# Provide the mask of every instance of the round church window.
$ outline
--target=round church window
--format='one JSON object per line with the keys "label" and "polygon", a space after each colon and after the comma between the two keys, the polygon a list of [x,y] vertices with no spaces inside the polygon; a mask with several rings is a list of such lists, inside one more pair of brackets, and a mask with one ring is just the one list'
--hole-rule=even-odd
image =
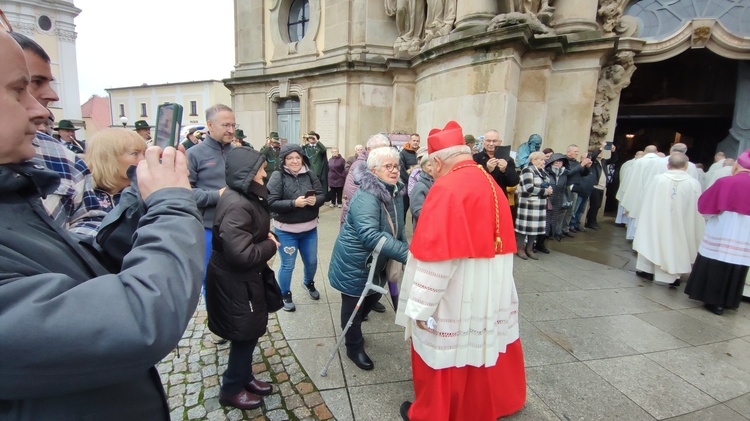
{"label": "round church window", "polygon": [[51,19],[47,16],[43,15],[38,18],[38,26],[44,31],[49,31],[52,27],[52,23]]}
{"label": "round church window", "polygon": [[306,34],[310,18],[309,1],[307,0],[294,0],[290,6],[288,22],[288,34],[291,42],[297,42],[302,40]]}

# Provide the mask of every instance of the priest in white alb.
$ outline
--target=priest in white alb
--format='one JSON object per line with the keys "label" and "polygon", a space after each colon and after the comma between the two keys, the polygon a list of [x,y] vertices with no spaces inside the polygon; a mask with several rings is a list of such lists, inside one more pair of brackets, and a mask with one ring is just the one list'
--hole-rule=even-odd
{"label": "priest in white alb", "polygon": [[435,182],[426,197],[412,242],[402,285],[396,323],[406,327],[406,337],[412,340],[412,370],[416,398],[413,404],[405,401],[401,408],[402,419],[414,421],[442,421],[457,420],[492,421],[520,410],[526,399],[525,371],[518,322],[518,298],[513,276],[513,255],[516,251],[513,223],[506,195],[490,175],[473,161],[470,149],[465,145],[461,127],[455,122],[449,122],[443,130],[432,129],[427,141]]}
{"label": "priest in white alb", "polygon": [[644,155],[634,162],[629,172],[630,173],[626,189],[622,197],[621,204],[627,213],[628,219],[628,226],[626,237],[629,240],[633,240],[637,229],[638,219],[637,212],[642,201],[643,195],[649,184],[653,180],[655,175],[665,172],[666,165],[658,154],[657,146],[649,145],[644,150]]}
{"label": "priest in white alb", "polygon": [[619,174],[619,186],[616,194],[616,198],[619,203],[615,224],[628,224],[630,218],[628,217],[624,207],[622,204],[623,197],[626,190],[632,174],[632,167],[635,163],[637,159],[641,158],[645,153],[642,151],[637,151],[632,159],[627,161],[620,167]]}
{"label": "priest in white alb", "polygon": [[688,165],[688,158],[684,153],[676,152],[669,155],[667,171],[654,177],[643,194],[640,206],[636,207],[638,225],[633,244],[633,248],[638,254],[636,265],[637,275],[643,278],[676,286],[680,285],[680,275],[690,273],[694,261],[703,235],[705,223],[697,208],[698,199],[702,192],[700,183],[686,172]]}

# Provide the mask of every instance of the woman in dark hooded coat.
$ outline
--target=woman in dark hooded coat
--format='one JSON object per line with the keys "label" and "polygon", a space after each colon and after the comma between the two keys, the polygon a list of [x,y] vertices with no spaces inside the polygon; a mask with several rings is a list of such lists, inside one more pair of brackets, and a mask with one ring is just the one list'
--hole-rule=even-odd
{"label": "woman in dark hooded coat", "polygon": [[562,239],[562,226],[565,209],[571,206],[570,194],[570,190],[568,182],[568,161],[566,155],[559,153],[553,153],[545,167],[549,178],[549,182],[553,189],[553,194],[549,199],[551,204],[548,208],[547,213],[547,219],[546,236],[542,239],[541,248],[538,243],[537,248],[543,252],[547,248],[543,246],[546,238],[553,237],[559,241]]}
{"label": "woman in dark hooded coat", "polygon": [[254,378],[252,371],[252,355],[259,338],[266,332],[268,313],[265,298],[265,289],[262,274],[269,269],[267,263],[275,254],[280,245],[270,230],[270,215],[267,201],[268,191],[262,182],[265,175],[265,158],[258,152],[246,147],[232,149],[226,159],[226,189],[219,199],[213,224],[212,249],[206,276],[206,303],[209,329],[220,337],[230,340],[231,344],[227,369],[224,373],[219,398],[221,404],[243,409],[257,408],[263,403],[259,395],[271,394],[272,386]]}

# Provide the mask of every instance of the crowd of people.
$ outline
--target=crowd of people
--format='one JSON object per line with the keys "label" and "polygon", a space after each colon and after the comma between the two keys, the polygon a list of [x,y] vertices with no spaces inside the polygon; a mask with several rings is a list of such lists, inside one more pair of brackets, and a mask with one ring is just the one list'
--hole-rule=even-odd
{"label": "crowd of people", "polygon": [[[241,409],[258,408],[274,386],[253,377],[252,355],[267,327],[269,311],[296,309],[290,288],[298,253],[303,263],[302,285],[313,300],[318,300],[318,225],[321,206],[341,207],[340,227],[332,252],[327,281],[341,294],[341,326],[345,329],[346,356],[361,370],[374,370],[375,362],[367,355],[361,325],[371,311],[385,311],[380,293],[365,288],[368,280],[384,287],[393,267],[403,269],[395,320],[410,341],[415,402],[405,402],[399,410],[404,420],[494,420],[522,409],[527,396],[513,258],[539,260],[537,252],[550,253],[544,242],[599,228],[597,218],[608,182],[608,169],[618,158],[611,142],[595,146],[579,161],[580,147],[571,144],[563,155],[543,146],[543,139],[535,133],[514,154],[494,129],[475,139],[453,121],[428,133],[426,148],[415,132],[399,152],[384,134],[374,134],[347,159],[322,144],[316,131],[305,133],[302,144],[285,142],[273,131],[258,152],[247,142],[231,108],[220,103],[206,109],[207,131],[191,130],[179,148],[150,146],[150,125],[139,120],[134,131],[114,127],[101,131],[84,144],[75,140],[75,128],[61,120],[58,140],[47,133],[52,117],[46,106],[58,98],[51,87],[50,59],[40,46],[21,34],[0,33],[1,118],[5,129],[0,135],[0,254],[0,331],[4,332],[0,347],[0,419],[169,419],[169,409],[154,365],[177,345],[204,291],[208,327],[218,341],[230,341],[229,362],[220,382],[219,403]],[[688,161],[686,145],[678,143],[664,157],[651,145],[621,169],[619,219],[626,222],[637,256],[638,277],[679,287],[681,275],[690,273],[686,293],[717,315],[738,306],[750,262],[750,199],[735,193],[750,189],[750,151],[742,152],[735,162],[720,156],[706,175]],[[407,243],[407,212],[411,213],[414,231]],[[269,264],[277,253],[281,257],[278,273]],[[31,83],[30,75],[43,75],[42,83]]]}

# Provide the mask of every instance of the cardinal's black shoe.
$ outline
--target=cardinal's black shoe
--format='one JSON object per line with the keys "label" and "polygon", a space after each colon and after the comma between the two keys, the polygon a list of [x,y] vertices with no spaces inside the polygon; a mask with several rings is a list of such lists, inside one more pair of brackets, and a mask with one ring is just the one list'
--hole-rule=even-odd
{"label": "cardinal's black shoe", "polygon": [[403,420],[405,421],[409,421],[408,414],[408,412],[412,404],[412,402],[406,401],[401,404],[400,409],[400,414]]}

